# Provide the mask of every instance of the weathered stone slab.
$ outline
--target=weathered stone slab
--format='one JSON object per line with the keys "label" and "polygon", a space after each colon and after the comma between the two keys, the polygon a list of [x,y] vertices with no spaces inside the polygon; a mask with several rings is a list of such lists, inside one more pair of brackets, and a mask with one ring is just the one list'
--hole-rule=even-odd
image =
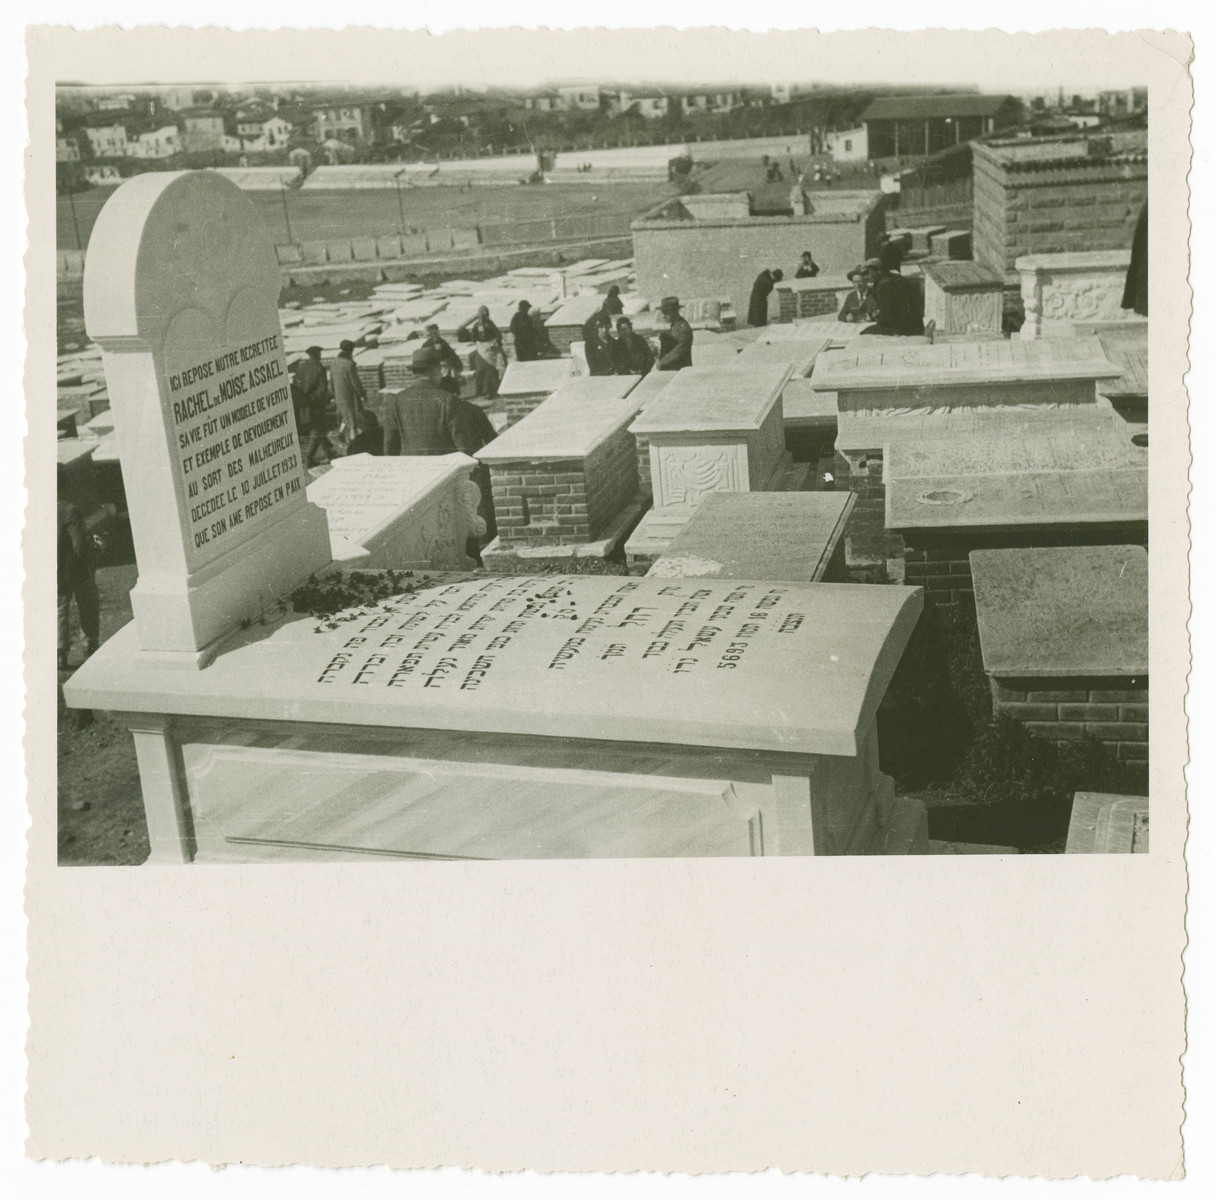
{"label": "weathered stone slab", "polygon": [[499,386],[499,397],[504,407],[508,425],[514,425],[532,412],[550,395],[577,372],[577,364],[574,357],[521,362],[515,361],[510,362]]}
{"label": "weathered stone slab", "polygon": [[823,391],[816,388],[811,380],[794,378],[787,383],[782,392],[783,420],[786,429],[808,428],[835,431],[838,422],[837,393]]}
{"label": "weathered stone slab", "polygon": [[475,565],[466,555],[466,540],[485,534],[485,523],[476,515],[481,491],[470,477],[477,460],[457,453],[430,457],[383,457],[361,454],[336,459],[330,470],[308,485],[308,499],[326,511],[335,563],[343,567],[409,569],[462,570]]}
{"label": "weathered stone slab", "polygon": [[1104,793],[1078,792],[1074,797],[1065,853],[1149,853],[1149,798],[1145,796],[1132,796]]}
{"label": "weathered stone slab", "polygon": [[970,555],[984,668],[992,676],[1024,678],[1097,677],[1148,677],[1148,606],[1147,552],[1142,546],[1069,546],[975,551]]}
{"label": "weathered stone slab", "polygon": [[[280,611],[228,637],[206,671],[183,674],[139,659],[130,626],[109,642],[65,686],[71,703],[125,712],[140,731],[145,805],[155,861],[417,857],[880,853],[923,842],[923,813],[901,811],[878,764],[875,714],[921,610],[916,589],[571,576],[473,578],[398,597],[326,622]],[[259,743],[250,747],[240,726],[250,717],[259,720]],[[195,726],[217,716],[220,732],[200,735]]]}
{"label": "weathered stone slab", "polygon": [[744,348],[739,354],[737,364],[740,368],[762,363],[773,363],[789,366],[793,378],[804,378],[809,375],[819,354],[831,345],[830,337],[815,337],[806,339],[781,338],[770,341],[758,341]]}
{"label": "weathered stone slab", "polygon": [[702,505],[647,574],[654,577],[697,577],[763,579],[805,582],[841,581],[844,577],[842,536],[856,498],[849,492],[775,492],[707,495]]}
{"label": "weathered stone slab", "polygon": [[142,649],[172,654],[196,667],[216,638],[331,560],[325,514],[307,502],[277,307],[282,280],[271,241],[246,194],[213,171],[141,174],[121,186],[107,203],[94,227],[84,285],[84,308],[89,335],[101,346],[122,462],[140,579],[130,595]]}
{"label": "weathered stone slab", "polygon": [[925,321],[935,321],[936,328],[947,334],[971,332],[1000,332],[1002,328],[1004,276],[976,262],[948,262],[926,263],[922,269],[925,280]]}
{"label": "weathered stone slab", "polygon": [[1022,340],[1071,336],[1073,321],[1110,321],[1136,317],[1135,313],[1122,308],[1121,304],[1130,258],[1130,249],[1031,255],[1016,258],[1015,265],[1020,277],[1025,320],[1019,335]]}

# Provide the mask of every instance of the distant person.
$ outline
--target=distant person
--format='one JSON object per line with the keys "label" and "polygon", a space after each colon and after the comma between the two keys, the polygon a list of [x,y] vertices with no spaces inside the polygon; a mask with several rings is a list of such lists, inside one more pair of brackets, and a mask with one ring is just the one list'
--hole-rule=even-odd
{"label": "distant person", "polygon": [[495,399],[498,394],[498,388],[507,365],[500,331],[491,318],[487,306],[481,306],[475,316],[461,326],[460,330],[468,334],[474,343],[474,350],[470,357],[470,364],[474,372],[475,384],[475,398]]}
{"label": "distant person", "polygon": [[100,604],[95,579],[95,554],[93,540],[86,528],[79,509],[68,501],[60,499],[57,505],[57,664],[60,670],[68,669],[72,642],[71,605],[75,599],[78,618],[85,641],[84,657],[88,658],[97,650],[99,643]]}
{"label": "distant person", "polygon": [[327,463],[339,454],[330,441],[327,430],[330,392],[328,376],[322,360],[322,347],[315,345],[308,347],[305,358],[291,365],[291,395],[297,423],[297,432],[302,443],[307,435],[303,457],[306,468],[318,465],[318,456],[324,454],[322,462]]}
{"label": "distant person", "polygon": [[903,336],[918,336],[924,333],[922,302],[919,291],[911,280],[900,274],[902,251],[898,243],[888,241],[881,248],[879,254],[879,271],[874,291],[878,312],[877,323],[862,332],[863,336],[869,334]]}
{"label": "distant person", "polygon": [[453,395],[457,396],[461,395],[461,385],[463,370],[462,360],[450,344],[441,335],[437,324],[430,324],[425,327],[425,338],[422,345],[428,347],[437,352],[440,356],[443,369],[441,375],[439,386]]}
{"label": "distant person", "polygon": [[783,272],[779,269],[763,269],[754,282],[750,297],[748,315],[748,324],[754,327],[762,327],[768,324],[768,310],[769,298],[776,283],[783,279]]}
{"label": "distant person", "polygon": [[874,287],[879,271],[878,259],[874,259],[859,265],[849,272],[847,278],[854,283],[853,290],[848,293],[838,313],[838,320],[847,323],[871,323],[877,319],[878,311],[877,299],[874,294]]}
{"label": "distant person", "polygon": [[538,356],[535,331],[529,313],[531,306],[529,301],[525,299],[520,301],[516,313],[512,316],[510,327],[514,342],[516,360],[520,362],[535,361]]}
{"label": "distant person", "polygon": [[553,344],[542,312],[537,308],[533,307],[530,311],[529,316],[533,327],[534,337],[538,358],[545,358],[560,357],[560,352]]}
{"label": "distant person", "polygon": [[454,396],[440,386],[443,364],[440,355],[432,348],[424,346],[414,352],[410,363],[415,380],[386,405],[384,416],[382,453],[389,456],[432,456],[460,452],[474,454],[496,436],[492,423],[478,406]]}
{"label": "distant person", "polygon": [[630,319],[622,316],[618,319],[615,338],[611,340],[611,352],[616,375],[646,375],[651,369],[654,363],[654,356],[646,340],[635,332]]}
{"label": "distant person", "polygon": [[583,325],[584,349],[589,374],[593,376],[611,375],[615,372],[610,343],[611,319],[601,310],[594,313]]}
{"label": "distant person", "polygon": [[800,263],[795,273],[795,278],[813,278],[819,274],[820,268],[814,261],[810,250],[806,250],[802,252]]}
{"label": "distant person", "polygon": [[609,288],[601,310],[612,317],[618,316],[623,313],[623,302],[620,298],[621,289],[616,283]]}
{"label": "distant person", "polygon": [[680,300],[674,296],[668,296],[661,301],[659,314],[667,320],[669,327],[668,331],[661,332],[659,338],[659,354],[656,365],[659,371],[673,371],[692,366],[693,331],[686,319],[680,313]]}
{"label": "distant person", "polygon": [[358,435],[365,419],[366,392],[353,361],[354,342],[345,339],[340,342],[339,354],[331,366],[333,390],[339,425],[338,432],[339,443],[347,447]]}
{"label": "distant person", "polygon": [[347,448],[347,455],[353,455],[364,453],[376,456],[380,456],[383,452],[383,429],[378,418],[370,408],[364,411],[364,420],[360,433],[350,443]]}
{"label": "distant person", "polygon": [[1148,316],[1148,205],[1146,200],[1141,210],[1133,235],[1131,247],[1131,258],[1127,272],[1121,306],[1124,310],[1130,310],[1142,316]]}

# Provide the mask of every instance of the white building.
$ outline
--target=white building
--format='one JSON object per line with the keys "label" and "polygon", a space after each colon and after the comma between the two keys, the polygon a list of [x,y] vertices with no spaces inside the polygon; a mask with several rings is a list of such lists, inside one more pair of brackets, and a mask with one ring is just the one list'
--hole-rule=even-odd
{"label": "white building", "polygon": [[160,159],[168,157],[179,151],[182,146],[180,133],[175,125],[167,125],[157,130],[141,134],[129,144],[127,153],[132,157]]}
{"label": "white building", "polygon": [[128,140],[125,126],[120,124],[106,126],[88,127],[85,131],[94,157],[124,157],[128,155]]}
{"label": "white building", "polygon": [[275,115],[268,118],[248,121],[238,121],[237,132],[243,150],[254,151],[269,151],[285,149],[292,133],[292,125],[280,116]]}
{"label": "white building", "polygon": [[853,129],[827,132],[824,136],[824,150],[835,162],[845,162],[864,161],[868,159],[868,139],[865,125]]}
{"label": "white building", "polygon": [[617,102],[619,109],[622,113],[636,107],[639,115],[647,119],[661,118],[669,112],[670,98],[664,93],[655,91],[641,92],[620,91]]}
{"label": "white building", "polygon": [[600,106],[600,91],[597,85],[578,84],[557,87],[556,92],[565,109],[572,110],[597,110]]}
{"label": "white building", "polygon": [[74,138],[66,138],[61,136],[56,138],[56,162],[80,162],[80,147]]}

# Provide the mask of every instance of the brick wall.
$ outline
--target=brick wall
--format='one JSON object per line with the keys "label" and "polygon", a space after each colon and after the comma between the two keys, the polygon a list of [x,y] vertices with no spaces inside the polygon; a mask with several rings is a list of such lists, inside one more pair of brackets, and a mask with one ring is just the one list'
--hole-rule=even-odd
{"label": "brick wall", "polygon": [[644,434],[634,434],[636,448],[638,491],[644,497],[648,499],[653,498],[653,489],[649,448],[650,444],[648,436]]}
{"label": "brick wall", "polygon": [[508,428],[517,423],[540,406],[550,393],[542,392],[501,397],[507,419]]}
{"label": "brick wall", "polygon": [[778,298],[777,321],[787,323],[797,318],[811,317],[836,314],[839,305],[836,291],[830,290],[819,291],[797,290],[778,285],[776,289]]}
{"label": "brick wall", "polygon": [[836,490],[850,489],[858,498],[845,532],[846,558],[850,565],[875,565],[901,555],[903,550],[902,539],[887,532],[885,525],[885,485],[883,479],[883,455],[881,450],[845,453],[838,450],[835,455]]}
{"label": "brick wall", "polygon": [[903,531],[900,535],[904,544],[905,580],[909,586],[924,586],[926,602],[949,604],[974,597],[969,555],[973,550],[1020,548],[1039,546],[1148,545],[1147,522],[1112,523],[1079,527],[1029,527],[987,531],[973,528]]}
{"label": "brick wall", "polygon": [[596,540],[637,494],[637,464],[634,438],[625,427],[608,438],[586,458],[551,462],[520,461],[491,464],[491,486],[500,543],[503,549],[566,544]]}
{"label": "brick wall", "polygon": [[1030,733],[1058,744],[1076,740],[1088,735],[1103,743],[1125,762],[1147,764],[1149,728],[1148,679],[1110,678],[1010,679],[990,680],[995,712],[1020,720]]}
{"label": "brick wall", "polygon": [[1143,163],[1078,159],[1066,164],[1046,164],[1040,169],[1007,169],[978,152],[974,156],[974,203],[973,230],[975,259],[1006,273],[1013,272],[1015,259],[1022,255],[1127,248],[1147,192],[1147,165]]}
{"label": "brick wall", "polygon": [[971,201],[927,207],[907,206],[888,210],[885,219],[887,228],[923,228],[942,227],[954,230],[968,230],[972,227],[973,207]]}

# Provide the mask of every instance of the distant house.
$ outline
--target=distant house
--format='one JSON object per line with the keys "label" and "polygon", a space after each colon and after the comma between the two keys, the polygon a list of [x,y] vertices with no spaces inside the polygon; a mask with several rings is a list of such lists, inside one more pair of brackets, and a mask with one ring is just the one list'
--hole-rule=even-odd
{"label": "distant house", "polygon": [[224,115],[211,109],[184,113],[182,141],[184,149],[189,152],[204,152],[223,149],[226,134]]}
{"label": "distant house", "polygon": [[57,136],[56,141],[56,162],[79,162],[81,157],[79,144],[74,137]]}
{"label": "distant house", "polygon": [[1103,115],[1114,118],[1133,115],[1147,111],[1147,88],[1132,88],[1116,91],[1102,91],[1097,96],[1097,108]]}
{"label": "distant house", "polygon": [[373,117],[369,106],[346,103],[321,105],[313,107],[312,132],[314,140],[323,144],[329,140],[353,143],[372,141]]}
{"label": "distant house", "polygon": [[181,149],[181,138],[177,125],[167,125],[158,129],[138,134],[129,144],[127,152],[130,157],[158,159],[170,157]]}
{"label": "distant house", "polygon": [[94,106],[98,111],[124,111],[128,110],[137,103],[137,97],[131,93],[104,94],[95,99]]}
{"label": "distant house", "polygon": [[616,107],[623,113],[635,109],[642,118],[653,119],[664,117],[670,110],[670,98],[666,93],[658,91],[646,91],[632,92],[623,90],[618,93]]}
{"label": "distant house", "polygon": [[159,98],[162,105],[167,109],[179,112],[191,108],[194,102],[194,91],[192,87],[183,86],[166,88],[159,92]]}
{"label": "distant house", "polygon": [[813,91],[812,85],[784,82],[786,83],[773,83],[770,87],[770,97],[773,104],[787,104],[797,96]]}
{"label": "distant house", "polygon": [[1010,95],[964,94],[953,95],[886,97],[873,101],[860,115],[867,131],[869,157],[876,159],[927,155],[1018,124],[1022,116],[1021,101]]}
{"label": "distant house", "polygon": [[541,112],[549,112],[564,111],[567,105],[557,91],[551,90],[541,90],[527,94],[522,97],[523,106],[530,111]]}
{"label": "distant house", "polygon": [[867,126],[863,126],[843,131],[832,131],[825,134],[823,140],[824,151],[835,161],[840,162],[866,161],[869,157]]}
{"label": "distant house", "polygon": [[247,111],[237,113],[236,122],[236,134],[243,150],[258,152],[285,150],[292,133],[292,125],[276,113],[259,110]]}
{"label": "distant house", "polygon": [[101,126],[86,127],[85,133],[94,157],[125,157],[128,153],[128,139],[125,125],[117,124]]}
{"label": "distant house", "polygon": [[726,113],[739,106],[742,99],[738,90],[719,88],[714,88],[701,91],[688,92],[679,98],[683,112],[687,115],[694,115]]}
{"label": "distant house", "polygon": [[598,86],[586,84],[557,86],[556,93],[566,110],[596,110],[600,108],[600,90]]}

